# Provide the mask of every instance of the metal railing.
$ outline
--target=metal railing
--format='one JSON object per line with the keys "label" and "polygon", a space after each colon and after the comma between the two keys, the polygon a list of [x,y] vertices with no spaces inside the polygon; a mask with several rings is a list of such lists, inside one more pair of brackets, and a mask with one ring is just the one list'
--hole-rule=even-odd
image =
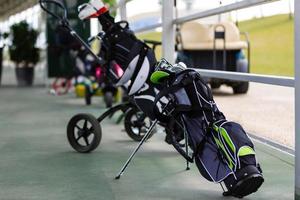
{"label": "metal railing", "polygon": [[[266,84],[283,86],[296,88],[295,89],[295,141],[295,199],[300,200],[300,57],[296,55],[300,55],[300,0],[295,0],[295,18],[294,16],[295,23],[295,78],[279,76],[274,76],[253,74],[233,72],[229,72],[197,69],[204,76],[213,78],[217,78],[241,81],[257,82]],[[161,27],[163,28],[163,57],[170,61],[174,61],[175,49],[175,30],[174,25],[183,23],[194,20],[217,15],[228,12],[268,3],[274,2],[279,0],[244,0],[234,3],[198,13],[174,19],[174,0],[163,0],[162,3],[163,8],[162,11],[162,23],[153,24],[153,25],[134,30],[136,32],[140,32],[152,30]],[[126,6],[119,6],[122,7],[126,9]],[[122,10],[123,13],[127,11]],[[120,0],[122,1],[126,3],[126,1]]]}
{"label": "metal railing", "polygon": [[228,12],[232,11],[246,8],[262,4],[278,1],[279,0],[245,0],[238,2],[223,6],[213,9],[201,12],[191,15],[179,18],[174,20],[174,24],[182,24],[182,23],[194,20],[203,18],[217,15]]}
{"label": "metal railing", "polygon": [[293,87],[295,86],[295,82],[294,78],[289,77],[277,76],[267,75],[253,74],[237,72],[220,71],[216,70],[211,70],[197,69],[195,70],[199,71],[202,76],[206,77],[223,79],[241,81],[255,82],[260,83],[273,85],[289,87]]}

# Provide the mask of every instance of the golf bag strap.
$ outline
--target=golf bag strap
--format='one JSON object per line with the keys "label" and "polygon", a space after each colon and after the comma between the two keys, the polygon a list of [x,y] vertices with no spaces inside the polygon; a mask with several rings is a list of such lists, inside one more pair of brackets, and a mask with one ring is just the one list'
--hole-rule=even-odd
{"label": "golf bag strap", "polygon": [[[139,58],[137,64],[137,65],[133,74],[131,80],[135,80],[137,76],[140,71],[143,64],[143,63],[148,51],[148,47],[142,43],[141,44],[141,48]],[[133,85],[134,81],[131,81],[131,83],[128,88],[128,91],[130,91]]]}
{"label": "golf bag strap", "polygon": [[201,76],[200,73],[197,73],[193,76],[195,76],[194,79],[194,80],[199,81],[204,85],[207,90],[210,102],[211,101],[213,101],[213,95],[211,91],[211,90],[207,84]]}
{"label": "golf bag strap", "polygon": [[184,78],[182,80],[182,85],[185,86],[192,84],[193,84],[199,81],[206,89],[208,93],[209,99],[210,101],[213,100],[213,96],[211,90],[205,82],[203,78],[201,77],[200,73],[195,71],[196,70],[191,69],[187,69],[182,72],[184,74]]}
{"label": "golf bag strap", "polygon": [[194,71],[196,70],[190,69],[188,69],[183,72],[185,74],[185,78],[183,78],[183,82],[182,80],[184,86],[186,86],[194,83],[198,81],[201,82],[201,83],[207,90],[210,102],[212,99],[213,101],[213,96],[211,90],[208,86],[207,84],[202,77],[199,72]]}

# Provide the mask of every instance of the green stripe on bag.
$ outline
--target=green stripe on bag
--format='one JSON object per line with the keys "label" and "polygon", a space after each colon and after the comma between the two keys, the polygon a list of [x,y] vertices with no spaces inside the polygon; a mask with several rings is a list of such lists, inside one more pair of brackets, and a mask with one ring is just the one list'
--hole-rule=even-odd
{"label": "green stripe on bag", "polygon": [[257,154],[255,152],[251,147],[247,146],[244,146],[240,148],[238,152],[238,156],[241,157],[242,156],[253,155]]}
{"label": "green stripe on bag", "polygon": [[225,129],[221,127],[220,130],[219,128],[221,134],[225,141],[227,143],[230,148],[234,153],[235,155],[236,149],[235,151],[235,147],[231,139],[226,130],[227,129]]}
{"label": "green stripe on bag", "polygon": [[233,169],[234,165],[234,162],[233,161],[228,154],[222,142],[219,140],[214,136],[213,137],[217,145],[224,153],[228,161],[229,168],[232,169]]}

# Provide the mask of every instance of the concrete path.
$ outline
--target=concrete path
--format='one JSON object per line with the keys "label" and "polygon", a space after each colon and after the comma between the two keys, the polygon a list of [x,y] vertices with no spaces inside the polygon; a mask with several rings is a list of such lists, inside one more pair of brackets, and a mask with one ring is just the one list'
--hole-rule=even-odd
{"label": "concrete path", "polygon": [[228,87],[224,87],[214,92],[216,102],[219,106],[220,110],[224,112],[228,119],[239,122],[243,125],[248,132],[258,136],[270,139],[281,144],[283,144],[291,148],[295,147],[295,120],[294,109],[294,89],[292,88],[268,85],[263,84],[251,83],[249,92],[245,95],[232,95],[232,89]]}
{"label": "concrete path", "polygon": [[[194,165],[191,171],[185,172],[185,162],[172,147],[163,142],[164,134],[157,134],[146,143],[122,179],[118,181],[113,178],[136,144],[128,138],[121,125],[116,125],[113,120],[107,120],[102,124],[103,136],[100,147],[94,152],[90,154],[79,154],[74,152],[69,145],[66,138],[66,124],[72,115],[82,112],[87,112],[99,115],[103,110],[99,99],[95,99],[95,104],[90,107],[85,107],[82,99],[76,99],[72,96],[56,97],[47,95],[44,89],[28,89],[0,88],[0,200],[110,200],[114,199],[119,200],[170,200],[178,199],[182,200],[231,199],[222,197],[221,188],[217,185],[208,182],[202,178]],[[293,199],[294,167],[294,159],[290,156],[257,143],[256,145],[258,157],[264,170],[265,182],[260,191],[244,199],[279,200]]]}

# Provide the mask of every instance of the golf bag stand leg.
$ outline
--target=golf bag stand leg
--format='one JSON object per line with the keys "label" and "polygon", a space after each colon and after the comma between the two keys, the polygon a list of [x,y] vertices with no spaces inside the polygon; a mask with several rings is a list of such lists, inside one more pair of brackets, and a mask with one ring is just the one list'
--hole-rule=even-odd
{"label": "golf bag stand leg", "polygon": [[147,139],[148,137],[151,133],[156,124],[157,124],[158,120],[155,120],[147,132],[142,139],[138,145],[134,150],[128,159],[119,172],[115,178],[116,179],[120,179],[123,174],[130,163],[134,157],[135,155],[143,144]]}
{"label": "golf bag stand leg", "polygon": [[[185,147],[185,148],[187,155],[189,155],[189,151],[188,140],[188,136],[186,128],[183,122],[184,133]],[[187,159],[186,161],[186,169],[187,171],[190,170],[190,163]]]}

